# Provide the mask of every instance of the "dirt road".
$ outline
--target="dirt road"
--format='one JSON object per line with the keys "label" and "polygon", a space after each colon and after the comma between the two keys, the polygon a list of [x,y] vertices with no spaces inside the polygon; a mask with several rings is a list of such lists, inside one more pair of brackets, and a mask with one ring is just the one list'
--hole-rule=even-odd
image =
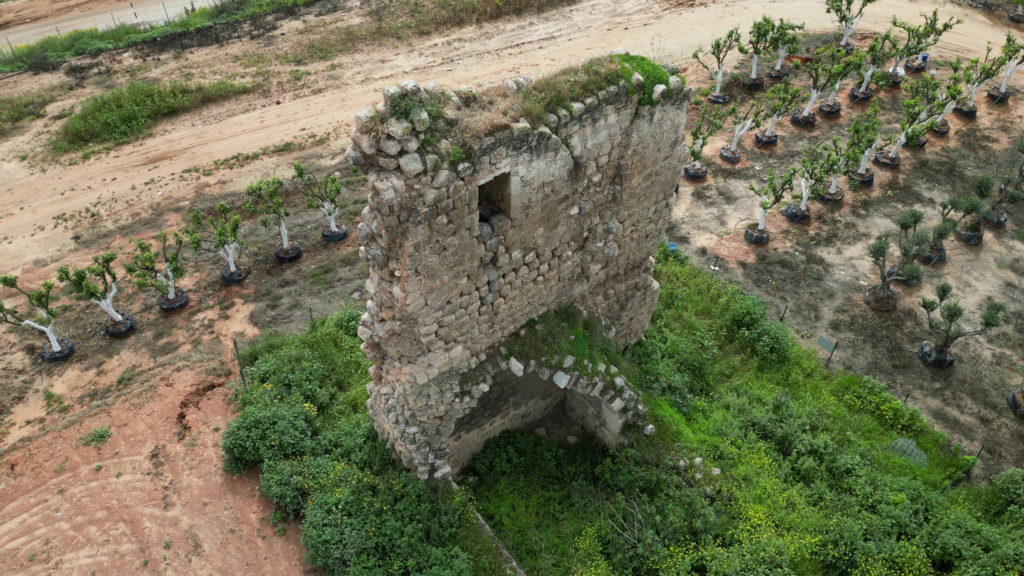
{"label": "dirt road", "polygon": [[[205,389],[227,378],[216,369],[231,364],[231,337],[254,332],[244,294],[212,291],[197,315],[147,333],[181,358],[170,365],[163,356],[131,356],[132,340],[105,357],[50,375],[31,393],[29,409],[19,410],[18,436],[34,430],[22,422],[43,412],[42,388],[61,391],[70,398],[112,385],[134,364],[153,370],[151,387],[4,456],[0,464],[0,573],[33,574],[143,573],[220,574],[238,570],[251,574],[302,574],[301,551],[293,530],[284,538],[273,537],[267,501],[256,497],[255,481],[224,476],[219,467],[219,436],[231,413],[224,388]],[[745,28],[764,13],[806,23],[813,32],[835,29],[820,0],[769,2],[750,0],[672,6],[652,0],[586,0],[577,6],[542,15],[475,26],[442,37],[412,40],[375,51],[312,66],[317,89],[278,89],[184,116],[158,127],[154,137],[72,165],[39,167],[30,161],[53,127],[41,122],[0,144],[0,257],[6,271],[36,279],[51,272],[58,259],[86,257],[73,237],[54,219],[98,207],[104,215],[72,226],[75,232],[138,230],[127,226],[134,218],[159,216],[158,210],[176,211],[197,197],[241,190],[253,177],[287,173],[289,157],[269,157],[239,169],[193,178],[191,170],[219,159],[336,129],[346,135],[355,112],[380,100],[380,90],[408,78],[450,86],[485,86],[516,75],[539,76],[619,47],[684,64],[691,78],[702,76],[688,61],[689,54],[735,24]],[[965,20],[933,53],[935,58],[981,53],[987,40],[998,41],[1004,32],[984,17],[953,4],[897,0],[881,0],[870,7],[860,29],[884,29],[893,13],[908,20],[936,6]],[[257,53],[278,51],[304,33],[297,23],[284,28],[285,34],[191,51],[176,59],[143,62],[131,54],[116,56],[121,66],[150,67],[156,77],[221,69],[222,64]],[[111,424],[116,435],[102,451],[81,445],[77,440],[94,427]],[[54,78],[25,76],[0,81],[0,92],[16,92]],[[0,7],[0,15],[13,9],[46,12],[50,0],[19,0]],[[34,365],[23,354],[0,360],[34,378]],[[342,136],[328,150],[337,162],[349,142]],[[108,10],[112,3],[84,2],[78,8]],[[67,99],[51,105],[51,115],[71,104]],[[190,427],[184,434],[179,414]]]}

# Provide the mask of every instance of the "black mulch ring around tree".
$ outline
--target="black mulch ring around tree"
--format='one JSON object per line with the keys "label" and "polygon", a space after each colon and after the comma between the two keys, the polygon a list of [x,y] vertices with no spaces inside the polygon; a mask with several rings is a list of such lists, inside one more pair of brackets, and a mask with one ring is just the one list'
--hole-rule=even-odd
{"label": "black mulch ring around tree", "polygon": [[338,243],[344,241],[348,235],[348,227],[343,225],[336,232],[327,227],[321,230],[321,238],[326,243]]}
{"label": "black mulch ring around tree", "polygon": [[941,369],[952,367],[955,363],[956,357],[952,351],[948,351],[944,354],[940,354],[935,350],[934,345],[931,341],[923,341],[918,349],[918,356],[923,365]]}
{"label": "black mulch ring around tree", "polygon": [[168,312],[180,309],[187,305],[190,301],[188,293],[183,289],[176,286],[174,296],[173,298],[169,298],[165,295],[161,296],[158,302],[158,306],[164,311]]}
{"label": "black mulch ring around tree", "polygon": [[274,255],[279,263],[286,263],[293,262],[301,258],[302,254],[301,248],[297,242],[291,241],[290,240],[288,248],[280,245],[274,250]]}
{"label": "black mulch ring around tree", "polygon": [[223,285],[237,285],[244,281],[251,274],[251,267],[239,264],[234,272],[231,271],[228,266],[223,267],[220,274]]}
{"label": "black mulch ring around tree", "polygon": [[134,317],[123,312],[119,311],[117,312],[124,318],[120,321],[115,321],[112,319],[107,319],[104,325],[104,331],[107,335],[115,338],[125,336],[132,332],[136,326],[136,321]]}
{"label": "black mulch ring around tree", "polygon": [[54,352],[48,343],[40,348],[39,353],[41,358],[47,362],[55,362],[65,360],[74,354],[75,350],[75,345],[69,340],[65,338],[58,338],[57,341],[62,350]]}

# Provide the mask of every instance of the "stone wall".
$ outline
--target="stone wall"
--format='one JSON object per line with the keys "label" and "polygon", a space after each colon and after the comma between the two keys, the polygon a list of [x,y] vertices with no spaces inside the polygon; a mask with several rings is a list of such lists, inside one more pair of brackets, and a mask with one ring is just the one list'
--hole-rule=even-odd
{"label": "stone wall", "polygon": [[[496,368],[481,377],[481,366],[499,366],[507,361],[495,350],[531,318],[571,304],[602,319],[613,342],[621,346],[641,338],[657,299],[658,286],[651,276],[651,255],[663,239],[685,152],[681,142],[685,128],[687,96],[675,77],[671,87],[655,87],[656,105],[642,106],[628,84],[613,86],[547,118],[549,125],[534,127],[524,121],[484,138],[457,162],[427,145],[432,140],[429,115],[414,113],[408,121],[390,119],[382,125],[365,113],[359,116],[348,159],[363,166],[372,188],[359,230],[362,257],[369,263],[368,302],[359,333],[372,363],[369,407],[379,432],[391,444],[404,463],[422,477],[447,475],[461,466],[486,438],[508,428],[526,425],[553,404],[566,399],[569,412],[595,421],[583,424],[609,444],[614,441],[623,422],[637,419],[636,396],[612,385],[593,393],[598,381],[561,371],[560,385],[550,384],[550,398],[537,391],[515,412],[513,397],[526,398],[522,390],[502,396],[512,412],[503,417],[491,410],[493,416],[455,434],[457,423],[471,413],[490,388]],[[424,88],[408,83],[385,94],[388,99],[419,94]]]}

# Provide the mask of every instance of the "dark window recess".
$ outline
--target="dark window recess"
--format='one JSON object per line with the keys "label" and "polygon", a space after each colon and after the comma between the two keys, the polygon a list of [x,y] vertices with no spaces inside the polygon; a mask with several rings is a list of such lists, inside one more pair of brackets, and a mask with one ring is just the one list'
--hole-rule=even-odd
{"label": "dark window recess", "polygon": [[497,214],[502,213],[511,218],[511,208],[510,173],[503,173],[496,176],[491,180],[479,185],[478,189],[479,201],[479,220],[484,223]]}

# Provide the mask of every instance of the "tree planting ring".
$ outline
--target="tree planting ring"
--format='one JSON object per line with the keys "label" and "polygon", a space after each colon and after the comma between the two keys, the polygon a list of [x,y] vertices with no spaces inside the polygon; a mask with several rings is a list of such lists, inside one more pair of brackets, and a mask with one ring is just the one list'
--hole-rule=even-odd
{"label": "tree planting ring", "polygon": [[65,338],[58,338],[58,343],[62,350],[54,352],[48,344],[40,348],[39,354],[42,359],[47,362],[55,362],[65,360],[74,354],[75,350],[75,345],[69,340]]}
{"label": "tree planting ring", "polygon": [[781,212],[791,223],[805,223],[809,222],[811,218],[811,214],[809,210],[801,210],[797,204],[788,204]]}
{"label": "tree planting ring", "polygon": [[738,164],[741,159],[741,154],[740,149],[729,146],[724,146],[720,149],[719,156],[724,162],[731,164]]}
{"label": "tree planting ring", "polygon": [[927,62],[922,62],[915,58],[912,57],[905,60],[904,65],[904,70],[908,73],[919,73],[924,72],[927,68]]}
{"label": "tree planting ring", "polygon": [[818,110],[823,116],[830,117],[835,117],[841,114],[842,106],[838,99],[832,102],[824,101],[819,105]]}
{"label": "tree planting ring", "polygon": [[977,116],[977,107],[963,107],[957,106],[953,108],[954,113],[955,113],[963,118],[970,120],[975,120]]}
{"label": "tree planting ring", "polygon": [[222,268],[220,273],[222,282],[225,285],[235,285],[239,284],[245,280],[251,272],[251,267],[244,265],[236,265],[236,271],[233,272],[226,266]]}
{"label": "tree planting ring", "polygon": [[906,145],[907,147],[920,149],[924,148],[927,144],[927,139],[922,136],[917,140],[913,142],[907,142]]}
{"label": "tree planting ring", "polygon": [[744,89],[751,92],[755,92],[759,91],[763,89],[765,85],[765,81],[764,77],[750,78],[749,77],[744,80],[743,85]]}
{"label": "tree planting ring", "polygon": [[837,186],[834,192],[827,191],[817,193],[815,198],[828,205],[840,202],[845,198],[845,193],[843,189]]}
{"label": "tree planting ring", "polygon": [[1011,412],[1018,418],[1024,418],[1024,392],[1020,391],[1011,392],[1007,397],[1007,404]]}
{"label": "tree planting ring", "polygon": [[288,247],[286,248],[280,245],[274,250],[274,255],[279,263],[286,263],[293,262],[301,258],[302,254],[301,248],[297,242],[290,241]]}
{"label": "tree planting ring", "polygon": [[689,181],[700,181],[705,179],[708,173],[708,170],[706,166],[697,166],[690,164],[684,165],[683,172],[684,178]]}
{"label": "tree planting ring", "polygon": [[931,129],[932,133],[941,136],[947,135],[950,131],[950,125],[948,121],[944,118],[936,123]]}
{"label": "tree planting ring", "polygon": [[921,263],[927,266],[931,266],[938,263],[945,262],[947,256],[947,252],[944,246],[933,247],[928,248],[927,251],[918,253],[917,258]]}
{"label": "tree planting ring", "polygon": [[1009,90],[1003,91],[997,87],[993,87],[987,91],[987,96],[993,103],[998,104],[1006,103],[1010,99],[1010,94]]}
{"label": "tree planting ring", "polygon": [[746,228],[744,235],[744,240],[748,243],[754,245],[763,245],[768,243],[769,239],[769,232],[766,230],[762,231],[755,228]]}
{"label": "tree planting ring", "polygon": [[781,79],[789,76],[791,69],[788,64],[783,63],[779,68],[773,68],[768,71],[768,76],[773,79]]}
{"label": "tree planting ring", "polygon": [[728,94],[724,93],[713,93],[708,96],[709,101],[715,104],[725,104],[729,102],[731,98]]}
{"label": "tree planting ring", "polygon": [[955,235],[962,243],[969,245],[979,245],[982,243],[984,235],[984,230],[975,231],[965,230],[958,227],[955,231]]}
{"label": "tree planting ring", "polygon": [[754,138],[756,146],[773,146],[777,144],[779,139],[778,134],[773,134],[769,136],[764,134],[766,133],[763,130],[755,132]]}
{"label": "tree planting ring", "polygon": [[918,349],[918,356],[921,362],[926,366],[942,369],[950,368],[955,364],[956,356],[950,350],[944,354],[940,354],[935,350],[934,345],[931,341],[923,341]]}
{"label": "tree planting ring", "polygon": [[850,100],[855,103],[863,101],[865,102],[869,100],[873,97],[873,92],[871,88],[868,88],[863,91],[864,92],[860,91],[859,87],[852,87],[849,92]]}
{"label": "tree planting ring", "polygon": [[104,331],[108,336],[116,338],[126,336],[134,330],[136,326],[136,321],[134,317],[118,310],[117,312],[124,318],[120,321],[115,321],[112,319],[107,319],[104,325]]}
{"label": "tree planting ring", "polygon": [[865,172],[855,172],[848,177],[862,187],[869,187],[873,185],[874,179],[874,172],[868,167]]}
{"label": "tree planting ring", "polygon": [[329,227],[322,230],[321,235],[322,240],[326,243],[339,243],[345,240],[348,235],[348,227],[343,225],[336,231],[332,231]]}
{"label": "tree planting ring", "polygon": [[1012,11],[1007,14],[1008,19],[1012,22],[1020,24],[1020,23],[1024,23],[1024,13],[1020,12]]}
{"label": "tree planting ring", "polygon": [[1000,229],[1004,228],[1008,222],[1009,218],[1008,211],[1000,210],[994,216],[983,218],[986,224],[993,228]]}
{"label": "tree planting ring", "polygon": [[887,291],[887,294],[880,295],[875,292],[879,285],[877,285],[867,289],[864,294],[864,301],[867,306],[878,311],[888,312],[896,309],[898,302],[898,297],[891,289]]}
{"label": "tree planting ring", "polygon": [[806,115],[804,115],[799,112],[794,112],[790,118],[792,124],[801,127],[813,127],[816,123],[816,113],[811,112]]}
{"label": "tree planting ring", "polygon": [[183,289],[176,286],[174,296],[175,297],[169,298],[165,295],[160,297],[158,304],[161,310],[168,312],[180,309],[187,305],[190,301],[188,293]]}
{"label": "tree planting ring", "polygon": [[882,150],[874,155],[874,162],[879,165],[886,168],[895,168],[899,166],[901,162],[901,158],[898,154],[894,157],[890,157],[887,150]]}

